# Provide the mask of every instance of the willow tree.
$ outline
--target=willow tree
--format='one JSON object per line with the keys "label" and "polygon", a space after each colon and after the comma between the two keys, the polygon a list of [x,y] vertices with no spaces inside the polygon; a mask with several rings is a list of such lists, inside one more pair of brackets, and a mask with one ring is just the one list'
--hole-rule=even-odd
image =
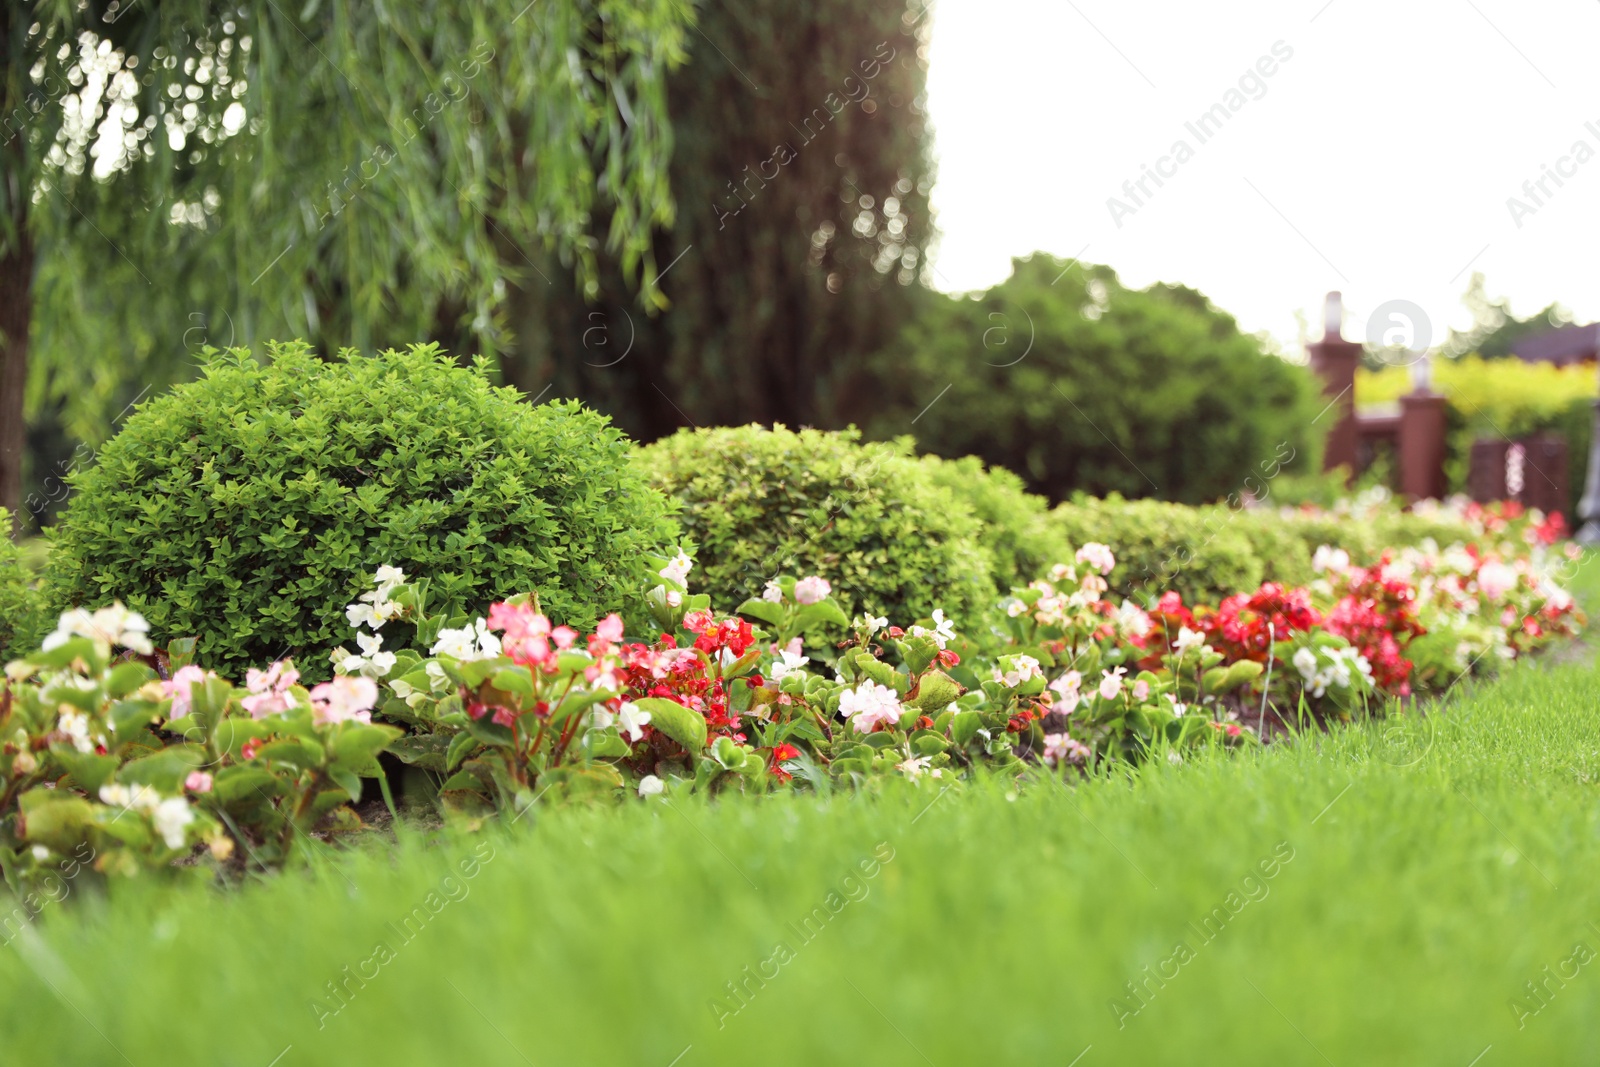
{"label": "willow tree", "polygon": [[463,333],[491,353],[502,335],[504,290],[541,255],[595,290],[601,263],[647,293],[657,291],[652,229],[671,222],[665,77],[682,58],[693,9],[685,0],[478,0],[474,4],[177,0],[13,0],[0,8],[0,457],[0,503],[16,509],[20,497],[24,405],[59,404],[70,430],[92,443],[118,404],[185,372],[185,361],[202,345],[301,335],[328,349]]}
{"label": "willow tree", "polygon": [[751,0],[701,8],[687,63],[669,78],[667,91],[674,144],[669,173],[678,219],[654,241],[665,300],[654,306],[627,284],[626,261],[603,256],[600,292],[587,292],[554,269],[522,281],[510,300],[514,347],[504,363],[508,377],[527,391],[579,395],[606,410],[637,436],[654,437],[681,425],[770,421],[822,425],[839,421],[840,402],[862,357],[888,345],[917,299],[932,227],[927,201],[932,181],[925,99],[926,4],[904,0]]}

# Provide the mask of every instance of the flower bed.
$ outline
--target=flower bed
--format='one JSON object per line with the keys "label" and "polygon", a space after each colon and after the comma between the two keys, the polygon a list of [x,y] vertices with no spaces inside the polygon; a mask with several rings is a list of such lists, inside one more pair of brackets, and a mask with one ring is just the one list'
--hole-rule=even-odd
{"label": "flower bed", "polygon": [[[430,611],[429,583],[386,565],[346,615],[355,648],[332,653],[333,680],[306,688],[292,659],[249,670],[241,688],[191,662],[193,641],[153,648],[144,619],[120,607],[68,612],[38,652],[8,665],[0,709],[0,869],[17,890],[87,843],[101,872],[276,867],[316,837],[356,830],[364,777],[386,784],[380,752],[428,773],[446,817],[468,823],[535,805],[675,793],[871,786],[891,776],[952,784],[976,772],[1081,774],[1108,763],[1182,759],[1194,749],[1258,744],[1263,727],[1384,713],[1395,701],[1436,692],[1577,633],[1584,620],[1558,579],[1578,551],[1522,542],[1530,517],[1514,516],[1482,544],[1398,549],[1363,567],[1338,548],[1319,548],[1307,587],[1266,584],[1208,606],[1167,591],[1144,607],[1108,597],[1114,550],[1094,542],[1001,602],[1001,627],[963,634],[939,609],[918,620],[846,615],[823,576],[781,577],[727,615],[687,587],[693,563],[685,554],[651,561],[659,582],[644,596],[657,628],[631,641],[619,616],[609,614],[585,634],[549,619],[534,596],[513,597],[475,618]],[[415,635],[410,647],[385,647],[385,633]]]}

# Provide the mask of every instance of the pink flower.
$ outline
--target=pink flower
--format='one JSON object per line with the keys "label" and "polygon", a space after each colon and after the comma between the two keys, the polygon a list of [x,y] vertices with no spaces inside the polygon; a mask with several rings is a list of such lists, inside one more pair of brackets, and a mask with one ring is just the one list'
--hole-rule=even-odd
{"label": "pink flower", "polygon": [[1090,748],[1065,733],[1044,735],[1045,747],[1042,758],[1047,765],[1055,765],[1063,760],[1074,763],[1082,763],[1090,754]]}
{"label": "pink flower", "polygon": [[520,666],[545,666],[553,659],[548,639],[553,635],[549,619],[526,604],[515,605],[501,602],[491,605],[488,622],[491,629],[503,630],[502,652]]}
{"label": "pink flower", "polygon": [[578,636],[577,632],[569,627],[563,625],[555,628],[551,631],[550,637],[558,649],[563,650],[570,648]]}
{"label": "pink flower", "polygon": [[1075,670],[1069,670],[1049,684],[1049,688],[1058,695],[1059,699],[1053,709],[1063,714],[1070,714],[1079,704],[1082,698],[1080,690],[1082,681],[1081,674]]}
{"label": "pink flower", "polygon": [[346,721],[370,722],[370,711],[377,701],[378,693],[376,684],[370,677],[342,675],[311,689],[310,696],[313,706],[313,722],[317,725],[328,725]]}
{"label": "pink flower", "polygon": [[1135,700],[1142,702],[1149,696],[1150,688],[1149,683],[1143,680],[1137,680],[1132,687],[1132,694]]}
{"label": "pink flower", "polygon": [[609,615],[596,626],[595,634],[604,640],[616,644],[622,640],[624,631],[623,621],[619,615],[614,613]]}
{"label": "pink flower", "polygon": [[839,713],[841,717],[850,718],[856,731],[863,734],[871,732],[878,723],[893,725],[901,718],[902,710],[895,690],[870,681],[864,681],[853,690],[847,690],[840,695]]}
{"label": "pink flower", "polygon": [[1098,570],[1103,575],[1108,575],[1115,566],[1115,558],[1109,547],[1099,543],[1091,542],[1086,544],[1078,550],[1075,557],[1078,562]]}
{"label": "pink flower", "polygon": [[1103,676],[1098,688],[1098,692],[1101,698],[1107,700],[1112,700],[1121,694],[1123,687],[1123,678],[1126,673],[1126,668],[1118,667],[1111,671],[1103,672]]}
{"label": "pink flower", "polygon": [[241,699],[241,704],[253,719],[260,719],[272,714],[285,712],[294,706],[295,699],[290,691],[299,679],[298,671],[293,668],[292,660],[274,661],[266,672],[251,667],[247,673],[247,689],[254,695]]}
{"label": "pink flower", "polygon": [[195,793],[209,793],[213,787],[213,778],[211,774],[198,770],[190,773],[185,780],[184,787],[189,791]]}
{"label": "pink flower", "polygon": [[162,682],[164,694],[172,699],[172,704],[168,717],[169,721],[175,721],[186,717],[192,712],[192,685],[203,684],[207,679],[217,677],[212,673],[192,664],[179,668],[170,681]]}
{"label": "pink flower", "polygon": [[1500,600],[1516,586],[1518,579],[1517,573],[1510,567],[1501,563],[1490,562],[1484,564],[1477,573],[1477,580],[1479,589],[1485,597],[1492,601]]}
{"label": "pink flower", "polygon": [[795,599],[800,605],[807,605],[817,603],[828,597],[831,592],[831,584],[821,577],[811,576],[799,580],[795,586]]}

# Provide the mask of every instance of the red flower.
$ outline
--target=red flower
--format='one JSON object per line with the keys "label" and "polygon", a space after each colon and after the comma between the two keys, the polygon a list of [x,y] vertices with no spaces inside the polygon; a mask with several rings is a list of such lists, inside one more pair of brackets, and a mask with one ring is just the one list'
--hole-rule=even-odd
{"label": "red flower", "polygon": [[769,761],[769,770],[779,782],[786,782],[792,779],[792,774],[781,767],[782,763],[796,759],[800,756],[800,751],[794,746],[787,744],[779,744],[771,750]]}

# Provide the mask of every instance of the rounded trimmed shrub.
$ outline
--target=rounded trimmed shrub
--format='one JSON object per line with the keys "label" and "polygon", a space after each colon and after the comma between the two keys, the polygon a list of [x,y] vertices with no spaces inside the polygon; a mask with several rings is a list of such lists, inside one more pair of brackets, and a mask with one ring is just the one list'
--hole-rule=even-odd
{"label": "rounded trimmed shrub", "polygon": [[690,589],[711,594],[713,604],[730,610],[749,597],[760,595],[767,580],[781,574],[824,576],[850,610],[870,609],[902,627],[940,608],[958,621],[973,625],[995,598],[990,556],[978,542],[983,528],[970,509],[939,485],[903,442],[862,445],[855,429],[833,432],[752,426],[681,431],[640,450],[640,464],[659,488],[682,503],[678,516],[686,537],[699,547]]}
{"label": "rounded trimmed shrub", "polygon": [[1257,589],[1267,574],[1239,520],[1225,507],[1194,507],[1152,500],[1126,501],[1115,497],[1106,499],[1084,498],[1060,505],[1049,513],[1050,525],[1075,547],[1092,541],[1111,547],[1118,563],[1108,579],[1112,590],[1143,605],[1166,590],[1177,590],[1186,603],[1218,603],[1225,595]]}
{"label": "rounded trimmed shrub", "polygon": [[0,662],[29,650],[24,647],[39,629],[43,606],[33,575],[23,560],[18,546],[11,540],[12,519],[8,509],[0,508]]}
{"label": "rounded trimmed shrub", "polygon": [[1028,492],[1021,477],[1003,467],[986,467],[976,455],[951,460],[928,454],[920,459],[936,484],[948,490],[970,508],[982,524],[981,544],[991,553],[995,583],[1000,594],[1045,576],[1052,564],[1070,562],[1075,548],[1048,521],[1049,504],[1044,498]]}
{"label": "rounded trimmed shrub", "polygon": [[143,406],[101,451],[96,465],[74,476],[75,494],[56,527],[46,586],[53,605],[99,605],[117,598],[145,615],[157,642],[196,634],[200,662],[241,678],[244,668],[290,653],[310,677],[329,674],[326,652],[353,637],[343,609],[369,588],[375,568],[388,563],[430,581],[429,611],[482,611],[495,598],[533,590],[550,616],[582,626],[641,597],[650,576],[641,553],[662,550],[677,536],[666,503],[630,463],[631,443],[604,418],[571,401],[528,406],[513,389],[491,387],[481,367],[463,368],[431,344],[367,357],[348,351],[326,363],[300,342],[268,345],[270,363],[262,366],[244,348],[217,354],[198,378]]}

